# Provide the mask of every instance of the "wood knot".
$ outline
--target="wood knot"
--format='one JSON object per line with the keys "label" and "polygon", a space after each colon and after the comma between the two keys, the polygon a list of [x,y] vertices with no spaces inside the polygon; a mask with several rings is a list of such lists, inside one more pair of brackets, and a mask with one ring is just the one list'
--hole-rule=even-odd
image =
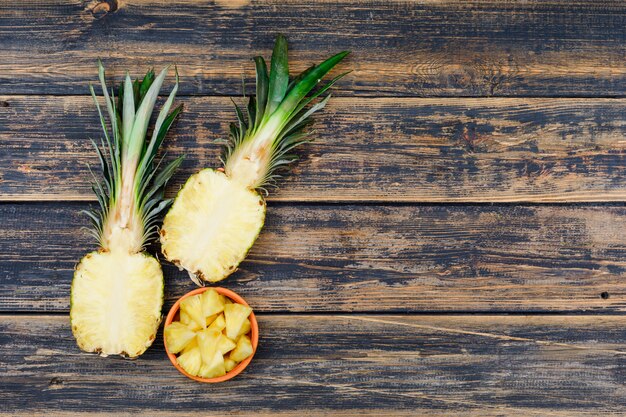
{"label": "wood knot", "polygon": [[49,382],[49,386],[55,386],[62,385],[63,383],[62,379],[58,377],[53,377]]}
{"label": "wood knot", "polygon": [[8,102],[6,101],[0,101],[0,107],[8,107],[10,106]]}
{"label": "wood knot", "polygon": [[96,19],[100,19],[110,13],[117,11],[119,7],[118,0],[103,0],[105,1],[100,1],[95,4],[91,7],[91,12]]}
{"label": "wood knot", "polygon": [[528,177],[530,179],[535,179],[540,177],[544,177],[550,174],[551,168],[545,164],[541,164],[532,160],[525,160],[521,168],[520,175]]}
{"label": "wood knot", "polygon": [[481,145],[486,145],[488,135],[492,133],[494,129],[490,126],[484,125],[479,125],[470,121],[469,123],[465,123],[457,124],[454,129],[454,136],[457,143],[465,147],[468,152],[472,153],[478,150],[477,148]]}

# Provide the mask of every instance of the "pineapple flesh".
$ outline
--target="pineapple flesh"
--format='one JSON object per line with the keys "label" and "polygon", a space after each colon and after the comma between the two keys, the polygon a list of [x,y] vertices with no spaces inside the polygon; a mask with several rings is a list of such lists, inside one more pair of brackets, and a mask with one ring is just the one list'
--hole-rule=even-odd
{"label": "pineapple flesh", "polygon": [[196,284],[203,285],[203,281],[214,282],[220,281],[235,271],[254,243],[264,223],[266,207],[262,193],[267,194],[267,188],[274,185],[280,171],[298,158],[289,152],[296,147],[311,140],[307,131],[311,115],[325,106],[330,96],[308,106],[345,74],[341,74],[315,92],[310,93],[326,74],[349,53],[344,51],[305,71],[290,82],[287,55],[287,40],[279,34],[273,52],[269,74],[263,57],[256,57],[256,97],[251,97],[244,113],[236,104],[237,124],[231,124],[230,137],[224,148],[222,159],[224,167],[217,170],[205,169],[192,176],[181,190],[165,218],[160,233],[163,254],[171,262],[186,270]]}
{"label": "pineapple flesh", "polygon": [[77,265],[72,283],[70,317],[72,331],[80,349],[105,355],[139,356],[153,343],[161,318],[164,281],[160,264],[155,258],[144,251],[144,247],[156,234],[156,220],[171,202],[163,198],[163,187],[181,162],[180,157],[159,170],[160,163],[155,163],[155,156],[172,123],[180,112],[181,106],[169,112],[177,90],[178,82],[160,111],[151,138],[146,139],[148,124],[161,86],[167,74],[167,67],[156,78],[153,71],[149,71],[143,79],[133,82],[128,74],[120,88],[117,102],[107,89],[103,65],[99,63],[99,75],[111,126],[110,134],[92,86],[91,92],[97,106],[104,135],[100,147],[94,143],[103,171],[103,180],[96,181],[93,187],[101,209],[86,212],[95,227],[90,231],[100,245],[99,249],[86,255]]}
{"label": "pineapple flesh", "polygon": [[264,223],[266,205],[262,197],[254,190],[232,184],[232,180],[222,172],[210,169],[205,169],[190,178],[178,195],[164,222],[161,232],[162,251],[166,258],[190,271],[195,271],[192,276],[195,280],[216,282],[232,273],[244,258],[257,237]]}

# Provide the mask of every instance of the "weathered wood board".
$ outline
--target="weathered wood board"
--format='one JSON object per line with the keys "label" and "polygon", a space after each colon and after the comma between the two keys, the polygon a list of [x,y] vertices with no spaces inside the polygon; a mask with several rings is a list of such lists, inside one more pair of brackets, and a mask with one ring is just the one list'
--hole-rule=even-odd
{"label": "weathered wood board", "polygon": [[[409,202],[626,201],[626,126],[621,121],[626,113],[626,100],[592,99],[381,99],[334,98],[317,119],[316,141],[301,148],[302,159],[293,172],[280,182],[280,189],[270,194],[270,199],[286,201],[398,201]],[[89,138],[97,140],[102,136],[95,107],[90,97],[74,96],[68,97],[0,96],[0,200],[94,200],[87,164],[98,167],[96,155]],[[187,154],[183,168],[175,176],[169,189],[172,196],[191,174],[204,167],[217,167],[220,147],[214,140],[225,138],[229,123],[235,120],[233,105],[228,97],[180,99],[186,108],[165,146],[169,156]]]}
{"label": "weathered wood board", "polygon": [[[135,416],[247,415],[270,416],[626,416],[626,206],[626,15],[623,1],[560,0],[505,2],[495,0],[387,1],[283,1],[28,0],[0,3],[0,416],[130,415]],[[222,284],[242,295],[258,313],[261,335],[258,353],[245,373],[228,382],[211,386],[194,383],[177,373],[165,356],[160,333],[154,346],[136,361],[97,357],[78,351],[68,321],[70,283],[76,261],[96,246],[80,228],[89,224],[79,211],[94,205],[87,165],[98,162],[88,139],[102,136],[87,84],[96,81],[96,60],[102,57],[111,80],[175,62],[181,75],[180,101],[186,108],[165,145],[169,156],[188,155],[167,191],[172,197],[189,175],[202,167],[217,166],[218,145],[234,116],[230,97],[240,100],[243,78],[248,94],[254,91],[253,55],[269,57],[275,34],[283,32],[290,40],[292,73],[345,48],[354,52],[335,72],[353,69],[334,89],[334,98],[316,120],[317,140],[300,150],[301,160],[270,196],[266,226],[246,261]],[[186,275],[164,261],[167,310],[176,298],[195,287]]]}
{"label": "weathered wood board", "polygon": [[160,343],[156,343],[143,357],[132,362],[114,358],[100,358],[79,351],[71,335],[67,316],[0,316],[0,364],[4,374],[0,381],[0,412],[13,415],[71,415],[87,412],[131,413],[135,415],[340,415],[461,415],[482,416],[523,415],[528,416],[623,415],[626,348],[626,316],[417,316],[259,315],[260,343],[255,359],[242,375],[225,383],[213,385],[198,384],[179,374],[169,362]]}
{"label": "weathered wood board", "polygon": [[[289,205],[269,205],[266,226],[247,259],[236,273],[222,283],[244,296],[258,312],[328,311],[463,312],[576,311],[612,312],[626,310],[626,251],[622,233],[626,226],[626,208],[609,206],[447,206]],[[0,204],[0,207],[0,311],[68,311],[70,286],[74,266],[82,256],[96,247],[81,227],[89,225],[87,217],[78,211],[87,207],[85,203]],[[195,287],[186,275],[165,262],[166,296],[170,302]]]}
{"label": "weathered wood board", "polygon": [[120,75],[127,68],[134,72],[145,71],[146,65],[178,64],[183,80],[181,91],[185,94],[237,94],[240,90],[242,72],[252,87],[253,67],[251,61],[253,54],[269,55],[275,33],[287,33],[291,43],[293,68],[300,70],[333,52],[350,48],[354,55],[341,68],[355,70],[339,84],[338,93],[377,96],[623,96],[626,79],[626,4],[620,0],[592,1],[560,0],[521,2],[447,0],[441,1],[349,1],[327,2],[219,0],[215,2],[191,0],[149,1],[26,0],[0,3],[0,94],[84,94],[86,82],[93,80],[95,60],[101,56],[114,74]]}

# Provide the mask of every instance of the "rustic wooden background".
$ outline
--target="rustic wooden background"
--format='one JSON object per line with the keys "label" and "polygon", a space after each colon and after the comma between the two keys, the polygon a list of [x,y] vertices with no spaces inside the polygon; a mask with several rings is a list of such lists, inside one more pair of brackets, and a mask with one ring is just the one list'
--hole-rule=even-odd
{"label": "rustic wooden background", "polygon": [[[626,2],[613,0],[511,1],[488,0],[287,2],[207,1],[129,1],[25,0],[0,4],[0,412],[7,415],[72,415],[84,412],[154,416],[228,414],[268,416],[349,415],[597,416],[626,414],[626,206]],[[289,36],[293,72],[342,49],[354,51],[338,70],[355,70],[335,87],[335,98],[317,120],[318,140],[301,151],[302,161],[269,201],[268,224],[241,270],[223,283],[245,297],[259,314],[261,336],[258,353],[248,370],[232,381],[209,387],[182,377],[168,362],[160,339],[140,360],[103,359],[78,351],[68,325],[69,290],[74,264],[94,245],[80,228],[89,222],[78,211],[94,204],[86,163],[97,162],[87,137],[100,137],[96,113],[88,95],[88,83],[96,81],[96,59],[101,56],[112,80],[128,69],[137,76],[153,65],[178,64],[185,111],[167,143],[171,155],[189,155],[169,190],[172,194],[194,170],[217,164],[215,143],[235,116],[228,98],[240,96],[242,72],[252,91],[254,53],[268,57],[277,32]],[[167,305],[194,286],[183,274],[166,264]]]}

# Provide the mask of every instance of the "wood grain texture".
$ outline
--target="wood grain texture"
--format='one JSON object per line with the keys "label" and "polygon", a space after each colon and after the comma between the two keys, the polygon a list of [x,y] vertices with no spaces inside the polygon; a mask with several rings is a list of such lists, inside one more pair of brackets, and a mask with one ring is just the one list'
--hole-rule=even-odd
{"label": "wood grain texture", "polygon": [[[626,100],[590,99],[410,99],[334,98],[318,118],[316,125],[316,141],[301,148],[302,159],[293,172],[280,182],[281,188],[270,195],[270,199],[286,201],[403,201],[407,202],[596,201],[626,201],[626,126],[621,121],[626,111]],[[0,200],[94,200],[87,164],[98,165],[95,152],[89,140],[101,138],[96,110],[89,97],[62,97],[0,96]],[[213,141],[224,137],[229,123],[236,119],[230,98],[184,98],[185,112],[164,146],[171,155],[187,154],[183,167],[173,178],[169,195],[174,194],[189,175],[204,167],[218,165],[219,146]]]}
{"label": "wood grain texture", "polygon": [[147,1],[29,0],[0,3],[0,94],[84,94],[86,82],[93,80],[96,59],[101,56],[112,72],[119,75],[127,68],[134,72],[145,71],[146,65],[178,64],[182,77],[182,94],[238,94],[242,72],[252,86],[253,67],[250,59],[255,53],[269,56],[274,36],[284,32],[291,40],[293,69],[300,70],[334,52],[350,48],[354,54],[341,68],[355,71],[339,84],[338,94],[386,96],[608,96],[623,95],[626,76],[626,3],[616,0],[503,2],[496,0],[455,0],[414,2],[394,1],[340,1],[336,2],[272,1]]}
{"label": "wood grain texture", "polygon": [[[626,311],[626,251],[623,235],[626,224],[626,207],[502,206],[431,206],[269,205],[266,225],[253,249],[238,271],[222,283],[238,292],[260,312],[352,311],[367,312],[481,312],[591,311],[602,313]],[[74,266],[80,258],[96,247],[80,227],[88,225],[87,217],[78,212],[88,206],[84,203],[0,204],[0,311],[68,311],[70,286]],[[167,306],[194,286],[186,275],[165,262]]]}
{"label": "wood grain texture", "polygon": [[454,415],[489,416],[515,415],[536,416],[574,416],[623,415],[626,410],[624,397],[626,345],[626,316],[527,317],[485,316],[436,317],[430,316],[314,316],[259,315],[260,339],[257,353],[247,371],[229,382],[208,386],[194,382],[179,374],[166,358],[159,334],[154,346],[136,361],[97,357],[78,351],[65,316],[0,316],[0,411],[7,415],[41,413],[66,416],[81,412],[124,413],[147,415],[235,415],[336,415],[410,415]]}

